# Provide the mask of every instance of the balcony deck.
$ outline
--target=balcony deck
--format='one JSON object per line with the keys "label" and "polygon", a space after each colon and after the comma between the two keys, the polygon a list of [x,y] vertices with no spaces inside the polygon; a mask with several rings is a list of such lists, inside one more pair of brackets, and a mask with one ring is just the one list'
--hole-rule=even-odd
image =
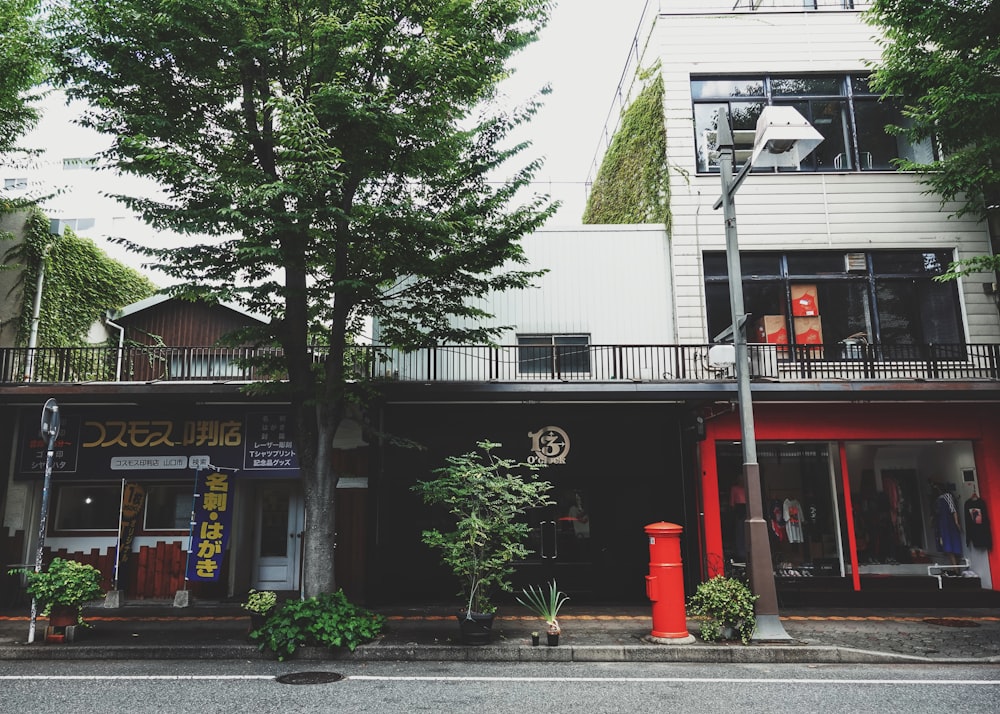
{"label": "balcony deck", "polygon": [[[620,382],[677,383],[708,383],[732,381],[735,375],[731,349],[723,345],[681,345],[502,346],[456,345],[431,347],[408,351],[373,345],[356,346],[349,355],[358,378],[412,382],[528,384],[542,382],[583,383]],[[280,349],[197,347],[94,347],[74,348],[0,348],[0,385],[37,384],[147,384],[170,382],[246,383],[263,380],[275,372],[264,365],[281,359]],[[1000,344],[902,345],[835,344],[822,345],[749,344],[751,377],[756,380],[780,383],[838,381],[1000,381]],[[315,350],[315,360],[323,360],[324,352]]]}

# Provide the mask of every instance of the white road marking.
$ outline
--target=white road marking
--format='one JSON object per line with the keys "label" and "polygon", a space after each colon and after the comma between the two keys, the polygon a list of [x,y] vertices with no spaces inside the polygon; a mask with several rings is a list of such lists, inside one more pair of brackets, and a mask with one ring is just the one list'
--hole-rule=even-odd
{"label": "white road marking", "polygon": [[733,683],[738,684],[751,683],[770,684],[774,683],[787,684],[916,684],[936,686],[943,685],[1000,685],[1000,680],[875,679],[761,678],[734,678],[730,677],[710,678],[682,677],[542,677],[432,676],[400,676],[352,675],[348,679],[357,680],[385,681],[498,682],[547,682],[640,683]]}
{"label": "white road marking", "polygon": [[[887,685],[966,686],[971,685],[1000,686],[1000,680],[952,679],[831,679],[809,678],[668,677],[565,677],[465,676],[347,675],[344,679],[360,681],[439,682],[454,682],[585,683],[691,683],[710,684],[714,683],[739,684]],[[0,675],[0,681],[198,681],[275,680],[278,675]]]}
{"label": "white road marking", "polygon": [[271,680],[275,679],[275,675],[0,675],[0,680],[11,681],[35,680],[46,681],[96,681],[119,680],[129,681],[158,680],[176,681],[185,680]]}

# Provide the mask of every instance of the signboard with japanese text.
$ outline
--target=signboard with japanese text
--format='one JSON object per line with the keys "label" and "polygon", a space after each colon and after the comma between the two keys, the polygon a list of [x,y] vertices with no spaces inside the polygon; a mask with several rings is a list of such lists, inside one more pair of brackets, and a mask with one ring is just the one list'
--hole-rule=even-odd
{"label": "signboard with japanese text", "polygon": [[[122,478],[131,473],[130,479],[177,478],[186,470],[207,464],[239,472],[242,477],[265,476],[269,478],[297,477],[298,463],[287,428],[288,416],[279,412],[251,411],[205,407],[192,408],[190,413],[157,413],[155,409],[121,408],[75,408],[70,406],[62,409],[63,421],[56,447],[52,473],[82,479]],[[23,415],[19,451],[19,472],[21,476],[40,476],[44,473],[46,445],[37,434],[37,418],[27,412]]]}
{"label": "signboard with japanese text", "polygon": [[[73,473],[77,471],[77,458],[79,447],[79,439],[80,421],[79,416],[69,416],[62,414],[60,421],[59,433],[55,442],[53,456],[53,473]],[[22,473],[36,473],[41,476],[45,471],[48,440],[40,435],[35,414],[25,414],[22,420],[22,437],[20,467]]]}
{"label": "signboard with japanese text", "polygon": [[221,572],[225,553],[228,543],[232,520],[229,495],[232,478],[230,474],[208,470],[197,471],[190,543],[187,562],[186,577],[187,581],[210,582],[217,581]]}

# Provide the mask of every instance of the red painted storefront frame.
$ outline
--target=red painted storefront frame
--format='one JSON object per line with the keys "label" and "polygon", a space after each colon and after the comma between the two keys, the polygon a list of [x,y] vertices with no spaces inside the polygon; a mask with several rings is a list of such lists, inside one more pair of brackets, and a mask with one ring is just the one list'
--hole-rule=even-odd
{"label": "red painted storefront frame", "polygon": [[[837,443],[847,513],[851,512],[849,477],[846,466],[845,442],[870,441],[968,441],[972,444],[980,496],[986,502],[988,511],[995,515],[991,520],[993,540],[1000,543],[1000,480],[1000,406],[993,404],[961,403],[829,404],[778,404],[754,403],[755,430],[757,441],[810,441]],[[701,485],[700,492],[703,517],[704,578],[722,574],[724,562],[717,462],[717,442],[738,442],[741,436],[738,414],[732,411],[706,419],[706,437],[700,444]],[[861,589],[853,520],[848,517],[846,521],[854,590]],[[990,570],[994,575],[994,590],[1000,577],[1000,548],[995,547],[989,553]]]}

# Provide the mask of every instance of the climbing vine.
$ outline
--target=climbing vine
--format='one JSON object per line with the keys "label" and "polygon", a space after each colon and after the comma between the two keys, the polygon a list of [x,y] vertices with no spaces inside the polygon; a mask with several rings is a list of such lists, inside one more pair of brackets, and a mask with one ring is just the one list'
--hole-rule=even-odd
{"label": "climbing vine", "polygon": [[39,267],[44,260],[45,269],[37,343],[39,347],[61,347],[85,345],[89,328],[109,310],[117,309],[151,295],[157,290],[152,282],[135,270],[108,257],[89,239],[78,236],[67,228],[61,236],[50,236],[48,219],[40,209],[32,208],[24,227],[23,241],[4,252],[3,259],[8,268],[21,269],[21,278],[12,295],[3,296],[8,300],[19,300],[21,305],[18,327],[18,342],[25,345],[30,332],[34,291]]}
{"label": "climbing vine", "polygon": [[638,95],[623,113],[621,122],[604,157],[591,191],[583,218],[583,223],[594,224],[663,223],[669,230],[670,218],[669,204],[670,190],[666,159],[666,134],[663,109],[664,85],[657,67],[640,79],[648,79],[651,74],[656,75]]}

